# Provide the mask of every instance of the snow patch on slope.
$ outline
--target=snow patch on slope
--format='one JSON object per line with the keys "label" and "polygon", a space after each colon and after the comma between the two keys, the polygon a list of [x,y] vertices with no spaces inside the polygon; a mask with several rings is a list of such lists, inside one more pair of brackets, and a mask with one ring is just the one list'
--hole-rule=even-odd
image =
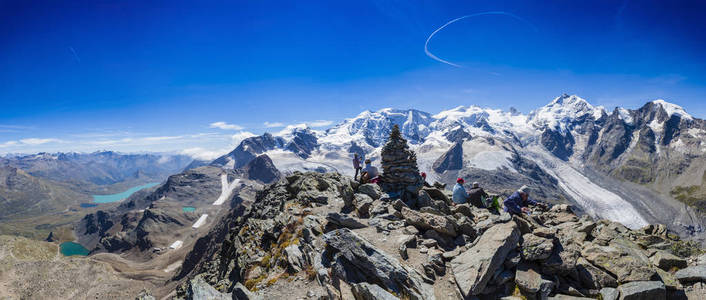
{"label": "snow patch on slope", "polygon": [[663,99],[659,99],[657,100],[652,101],[652,103],[660,105],[667,113],[671,118],[672,115],[676,115],[679,116],[684,119],[688,119],[690,120],[694,118],[686,112],[681,106],[671,103],[667,102]]}

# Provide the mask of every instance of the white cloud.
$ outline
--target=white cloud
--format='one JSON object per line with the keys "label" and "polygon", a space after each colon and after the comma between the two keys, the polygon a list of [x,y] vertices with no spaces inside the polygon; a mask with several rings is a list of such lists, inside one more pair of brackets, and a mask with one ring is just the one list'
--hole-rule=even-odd
{"label": "white cloud", "polygon": [[284,127],[285,125],[283,123],[279,122],[273,122],[271,123],[266,121],[265,123],[264,121],[264,126],[267,128],[271,128]]}
{"label": "white cloud", "polygon": [[235,147],[240,144],[241,141],[247,138],[256,136],[256,135],[250,132],[244,131],[240,131],[239,133],[235,134],[231,137],[232,139],[232,145]]}
{"label": "white cloud", "polygon": [[0,144],[0,148],[9,147],[14,146],[20,144],[16,141],[8,141]]}
{"label": "white cloud", "polygon": [[227,149],[213,150],[209,150],[199,147],[195,147],[193,148],[188,148],[181,151],[180,153],[186,155],[190,156],[194,159],[202,160],[206,160],[208,161],[213,160],[229,152],[231,150]]}
{"label": "white cloud", "polygon": [[19,141],[23,144],[30,145],[40,145],[48,143],[58,143],[62,142],[62,140],[53,138],[39,139],[41,138],[28,138],[26,139],[22,139]]}
{"label": "white cloud", "polygon": [[225,122],[214,122],[209,125],[210,128],[218,128],[224,130],[242,130],[245,128],[244,127],[234,124],[229,124]]}
{"label": "white cloud", "polygon": [[318,120],[314,121],[305,123],[310,127],[322,127],[329,126],[333,124],[333,121],[327,120]]}

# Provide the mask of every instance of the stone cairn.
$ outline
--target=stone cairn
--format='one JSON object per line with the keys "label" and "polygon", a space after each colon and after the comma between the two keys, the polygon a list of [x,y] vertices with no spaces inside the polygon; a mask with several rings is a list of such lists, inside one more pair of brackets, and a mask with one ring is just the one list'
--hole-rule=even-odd
{"label": "stone cairn", "polygon": [[398,125],[394,125],[391,131],[390,136],[388,141],[381,151],[381,164],[383,171],[381,179],[381,189],[386,192],[401,193],[407,192],[416,195],[423,185],[423,180],[419,172],[415,153],[409,149],[406,139],[403,138]]}

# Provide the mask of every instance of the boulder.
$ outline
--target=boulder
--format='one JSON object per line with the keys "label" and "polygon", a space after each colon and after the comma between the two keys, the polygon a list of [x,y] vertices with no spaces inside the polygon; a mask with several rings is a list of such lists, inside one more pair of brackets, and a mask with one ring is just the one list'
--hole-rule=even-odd
{"label": "boulder", "polygon": [[286,247],[284,251],[287,257],[287,261],[289,266],[295,273],[301,271],[306,263],[302,253],[300,250],[298,245],[293,244]]}
{"label": "boulder", "polygon": [[443,234],[455,237],[457,235],[455,225],[452,221],[443,216],[426,213],[420,213],[405,207],[403,207],[401,212],[403,217],[409,225],[412,225],[421,230],[427,230],[432,229],[442,234]]}
{"label": "boulder", "polygon": [[416,247],[417,240],[415,235],[401,235],[398,239],[399,246],[398,249],[400,256],[401,257],[406,260],[408,257],[407,248]]}
{"label": "boulder", "polygon": [[665,287],[663,283],[658,281],[636,281],[620,285],[618,288],[620,295],[619,300],[653,300],[666,299],[666,291]]}
{"label": "boulder", "polygon": [[234,287],[232,291],[232,300],[260,300],[263,298],[249,291],[244,285],[239,282],[237,282]]}
{"label": "boulder", "polygon": [[[362,278],[367,282],[377,282],[386,290],[401,294],[407,294],[413,299],[434,299],[433,289],[421,280],[421,276],[413,270],[403,266],[398,260],[390,256],[350,230],[343,228],[326,233],[323,237],[324,242],[338,257],[336,263],[348,273],[356,273],[350,278]],[[361,283],[361,281],[352,283]]]}
{"label": "boulder", "polygon": [[202,275],[198,275],[190,280],[186,293],[187,300],[230,300],[233,296],[221,293],[209,284],[203,279]]}
{"label": "boulder", "polygon": [[455,215],[455,214],[459,213],[469,218],[473,219],[474,215],[473,216],[473,211],[470,206],[469,204],[457,204],[451,208],[451,213]]}
{"label": "boulder", "polygon": [[423,192],[424,190],[432,199],[437,200],[441,200],[445,202],[445,203],[449,203],[449,199],[443,191],[439,189],[435,188],[423,188]]}
{"label": "boulder", "polygon": [[490,228],[481,236],[476,244],[468,250],[453,259],[450,264],[456,282],[461,293],[464,297],[468,297],[479,294],[483,291],[495,272],[502,266],[509,252],[513,250],[518,244],[520,237],[516,223],[510,222],[496,225]]}
{"label": "boulder", "polygon": [[327,220],[332,223],[339,227],[343,227],[347,228],[356,229],[367,227],[367,226],[349,215],[337,213],[329,213],[327,216]]}
{"label": "boulder", "polygon": [[585,300],[592,299],[594,298],[580,297],[568,295],[558,294],[557,295],[550,297],[546,298],[549,300]]}
{"label": "boulder", "polygon": [[619,296],[619,291],[615,288],[603,288],[600,290],[600,294],[603,300],[617,300]]}
{"label": "boulder", "polygon": [[356,300],[399,300],[399,298],[390,293],[379,286],[374,284],[371,284],[364,282],[356,284],[352,284],[352,292]]}
{"label": "boulder", "polygon": [[670,253],[660,250],[650,257],[650,261],[655,265],[662,269],[662,270],[669,271],[673,268],[686,268],[687,264],[687,261]]}
{"label": "boulder", "polygon": [[690,267],[677,271],[674,275],[676,279],[683,283],[694,282],[700,282],[698,281],[706,282],[706,265],[699,265]]}
{"label": "boulder", "polygon": [[581,251],[581,255],[593,264],[615,275],[619,283],[625,283],[635,281],[651,281],[656,279],[657,273],[651,266],[649,260],[638,250],[636,245],[634,248],[624,244],[617,242],[612,243],[608,246],[600,246],[593,244],[589,244]]}
{"label": "boulder", "polygon": [[364,184],[359,186],[357,192],[357,193],[364,194],[370,197],[371,199],[376,200],[380,199],[383,193],[379,185],[371,183],[367,183],[369,184]]}
{"label": "boulder", "polygon": [[525,260],[532,261],[547,259],[552,253],[553,247],[553,240],[545,238],[534,235],[534,234],[529,233],[523,235],[522,249],[521,252],[522,256]]}
{"label": "boulder", "polygon": [[538,271],[539,267],[535,265],[527,263],[521,263],[518,267],[515,276],[515,282],[517,285],[523,292],[541,299],[546,299],[553,290],[556,284],[548,278],[541,275]]}
{"label": "boulder", "polygon": [[455,246],[454,239],[450,237],[447,235],[443,235],[434,230],[430,229],[425,232],[422,236],[425,239],[431,239],[436,241],[438,245],[445,249],[451,249]]}
{"label": "boulder", "polygon": [[370,210],[373,204],[373,199],[368,196],[369,195],[358,193],[357,192],[354,196],[353,204],[356,209],[358,216],[362,218],[368,218],[370,215]]}
{"label": "boulder", "polygon": [[565,242],[560,241],[555,244],[553,252],[550,257],[543,261],[542,268],[543,273],[550,274],[567,275],[575,272],[577,260],[580,256],[579,246],[572,242],[565,241]]}
{"label": "boulder", "polygon": [[594,266],[584,258],[580,257],[577,261],[576,268],[580,282],[584,286],[591,289],[598,289],[606,287],[617,287],[617,282],[615,278],[605,272]]}

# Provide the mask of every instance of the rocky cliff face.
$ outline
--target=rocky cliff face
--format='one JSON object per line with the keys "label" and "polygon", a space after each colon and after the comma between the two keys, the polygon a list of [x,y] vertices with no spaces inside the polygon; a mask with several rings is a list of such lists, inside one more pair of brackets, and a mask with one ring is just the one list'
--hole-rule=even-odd
{"label": "rocky cliff face", "polygon": [[[149,256],[152,250],[160,251],[187,234],[191,230],[191,226],[202,214],[209,214],[211,218],[217,218],[219,206],[211,205],[219,197],[223,190],[221,177],[224,172],[221,168],[206,166],[170,176],[164,184],[149,192],[134,195],[122,202],[117,208],[86,215],[76,227],[75,232],[82,244],[94,252],[123,252],[127,251],[146,252],[140,256]],[[231,207],[230,198],[224,205],[226,210]],[[194,211],[184,211],[182,207],[193,207]],[[231,177],[236,174],[232,172]]]}
{"label": "rocky cliff face", "polygon": [[383,192],[375,185],[359,185],[350,178],[336,174],[296,173],[268,187],[258,194],[255,202],[243,212],[235,210],[205,238],[189,256],[176,279],[181,282],[177,296],[195,300],[195,291],[209,291],[218,297],[241,299],[288,299],[304,297],[326,299],[466,299],[477,297],[492,299],[510,296],[523,296],[529,299],[584,297],[610,299],[696,299],[705,293],[706,257],[696,258],[704,251],[693,244],[682,241],[663,225],[651,225],[634,231],[618,223],[576,216],[569,205],[557,205],[549,209],[534,207],[531,215],[517,216],[476,208],[466,204],[451,206],[444,191],[425,188],[419,192],[418,201],[411,206]]}

